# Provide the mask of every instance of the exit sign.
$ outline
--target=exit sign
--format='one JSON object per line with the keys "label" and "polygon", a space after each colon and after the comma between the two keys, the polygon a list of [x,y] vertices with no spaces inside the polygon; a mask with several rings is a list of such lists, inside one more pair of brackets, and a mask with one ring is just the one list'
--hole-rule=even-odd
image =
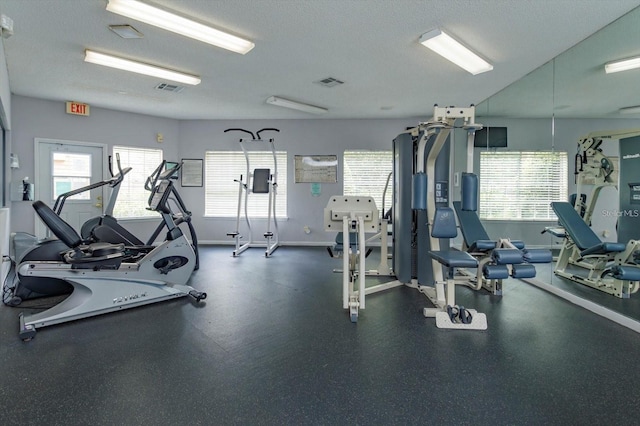
{"label": "exit sign", "polygon": [[86,116],[90,116],[90,106],[87,104],[71,101],[66,101],[66,112],[69,114]]}

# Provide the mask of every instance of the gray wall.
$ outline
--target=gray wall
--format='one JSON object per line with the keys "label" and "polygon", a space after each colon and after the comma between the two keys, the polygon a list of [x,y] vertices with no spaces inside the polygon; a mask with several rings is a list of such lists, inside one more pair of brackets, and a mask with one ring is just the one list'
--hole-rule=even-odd
{"label": "gray wall", "polygon": [[[333,239],[323,231],[322,213],[329,197],[342,192],[342,170],[339,166],[338,184],[323,184],[321,197],[311,197],[310,184],[294,184],[293,156],[297,154],[337,154],[341,162],[344,149],[391,149],[391,140],[406,127],[415,125],[426,117],[409,119],[366,120],[175,120],[96,108],[92,108],[90,117],[66,115],[64,103],[17,96],[12,99],[13,125],[13,151],[20,156],[21,164],[20,169],[10,171],[11,179],[20,181],[26,176],[33,176],[34,141],[36,137],[107,144],[110,150],[115,145],[162,148],[166,159],[203,158],[206,150],[237,150],[238,134],[224,133],[226,128],[239,127],[255,130],[265,127],[276,127],[282,131],[276,135],[276,149],[288,151],[288,219],[280,222],[280,240],[292,244],[323,244]],[[569,194],[575,189],[573,178],[573,158],[579,137],[593,131],[640,127],[640,120],[626,119],[555,119],[555,149],[569,152]],[[549,150],[552,142],[550,119],[477,119],[487,126],[508,126],[509,150]],[[226,234],[234,228],[234,218],[204,218],[204,188],[187,187],[180,190],[186,204],[193,213],[193,221],[201,241],[212,243],[230,242]],[[507,237],[524,240],[530,245],[548,245],[554,243],[551,238],[540,233],[544,227],[553,223],[488,221],[485,225],[491,238]],[[12,230],[34,231],[34,215],[29,202],[12,202]],[[456,131],[453,164],[454,171],[459,172],[466,170],[466,137],[462,131]],[[596,213],[594,217],[594,228],[600,235],[607,229],[612,241],[615,237],[615,222]],[[153,229],[155,221],[127,221],[126,226],[144,239]],[[617,202],[617,194],[603,192],[600,203],[609,206]],[[617,142],[605,146],[606,154],[617,155]],[[264,222],[256,221],[256,235],[261,235]],[[156,141],[156,133],[164,133],[164,142],[160,145]],[[478,167],[479,149],[475,151],[475,173],[479,172]],[[452,199],[459,199],[459,188],[452,188]],[[311,227],[311,234],[304,234],[304,225]]]}
{"label": "gray wall", "polygon": [[[293,156],[297,154],[337,154],[341,160],[344,149],[369,149],[390,150],[392,139],[406,127],[416,125],[419,119],[375,120],[236,120],[191,120],[181,121],[96,108],[91,108],[91,117],[66,115],[64,103],[19,96],[13,96],[14,130],[13,138],[22,163],[19,169],[12,172],[12,179],[18,181],[34,175],[34,137],[108,144],[110,152],[113,145],[121,145],[162,148],[166,159],[203,158],[206,150],[238,150],[239,134],[223,133],[226,128],[237,127],[258,130],[264,127],[276,127],[282,131],[275,135],[276,150],[286,150],[288,154],[288,220],[279,222],[280,241],[293,244],[313,244],[329,242],[334,238],[323,231],[323,210],[330,196],[342,193],[342,172],[339,167],[339,184],[323,184],[321,197],[311,197],[310,184],[294,184]],[[202,243],[231,243],[226,234],[235,227],[234,218],[204,218],[204,188],[179,187],[186,205],[193,213],[193,222]],[[12,202],[12,231],[34,232],[34,215],[30,202]],[[126,221],[125,226],[144,240],[153,230],[156,221]],[[263,222],[255,221],[256,235],[261,236]],[[156,133],[164,133],[164,141],[161,145],[156,142]],[[311,234],[305,234],[303,229],[306,224],[311,228]]]}
{"label": "gray wall", "polygon": [[[163,148],[166,158],[178,158],[179,140],[179,122],[176,120],[129,113],[97,108],[92,108],[90,117],[70,115],[65,113],[65,103],[18,96],[13,96],[12,108],[13,116],[13,127],[12,136],[13,152],[19,154],[21,168],[10,171],[11,180],[18,182],[28,175],[32,182],[35,176],[34,165],[34,138],[45,138],[107,144],[110,152],[113,145],[123,145],[141,147]],[[11,231],[34,232],[34,213],[30,202],[11,202]],[[164,133],[164,142],[160,145],[156,141],[156,133]],[[150,222],[147,228],[140,235],[149,235],[153,227]],[[135,227],[146,226],[138,223]]]}
{"label": "gray wall", "polygon": [[[338,184],[322,184],[322,195],[318,197],[311,196],[309,183],[294,184],[293,156],[301,154],[313,155],[337,154],[341,165],[343,151],[349,149],[390,150],[392,139],[406,127],[417,124],[418,120],[403,119],[401,120],[301,120],[205,121],[182,121],[180,127],[181,155],[186,158],[202,158],[206,150],[238,150],[239,133],[222,133],[226,128],[236,127],[258,130],[264,127],[274,127],[281,130],[275,137],[275,146],[277,150],[286,150],[288,155],[287,173],[288,177],[288,220],[279,222],[280,236],[281,241],[296,244],[311,244],[330,241],[334,238],[323,231],[323,210],[331,195],[342,194],[342,169],[338,167]],[[230,241],[226,234],[235,228],[235,219],[203,218],[204,198],[202,188],[185,188],[181,191],[186,203],[195,213],[194,220],[199,237],[203,240],[213,242]],[[262,235],[265,221],[255,221],[256,235]],[[311,228],[311,234],[305,234],[303,230],[305,224]]]}

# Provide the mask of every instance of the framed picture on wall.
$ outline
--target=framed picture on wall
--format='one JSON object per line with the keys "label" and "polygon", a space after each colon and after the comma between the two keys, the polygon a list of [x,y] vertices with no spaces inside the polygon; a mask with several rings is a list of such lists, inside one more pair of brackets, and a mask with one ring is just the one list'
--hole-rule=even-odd
{"label": "framed picture on wall", "polygon": [[181,186],[186,187],[203,187],[203,159],[182,159],[181,180]]}

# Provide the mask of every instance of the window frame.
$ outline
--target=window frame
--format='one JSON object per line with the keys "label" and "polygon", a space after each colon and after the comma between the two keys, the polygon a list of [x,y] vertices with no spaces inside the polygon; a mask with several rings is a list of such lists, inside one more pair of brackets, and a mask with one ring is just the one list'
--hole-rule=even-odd
{"label": "window frame", "polygon": [[[393,170],[393,150],[352,149],[343,151],[343,162],[342,166],[343,174],[343,195],[352,195],[371,196],[374,200],[379,211],[383,209],[388,210],[392,204],[392,192],[388,188],[384,202],[384,207],[382,203],[384,189],[389,175]],[[366,179],[367,184],[363,185],[357,183],[364,181],[361,177],[366,169],[376,171],[374,174]],[[380,170],[386,160],[383,156],[388,157],[388,171]],[[380,158],[371,159],[378,154]]]}
{"label": "window frame", "polygon": [[[120,187],[120,191],[114,209],[113,216],[120,220],[130,220],[155,219],[159,216],[158,212],[146,210],[148,198],[150,194],[143,186],[147,178],[160,164],[163,160],[164,154],[162,149],[117,145],[112,146],[112,169],[114,173],[118,172],[116,153],[120,154],[121,168],[132,167],[131,171],[125,175]],[[149,156],[158,155],[159,159],[153,158],[148,159],[144,158],[142,170],[140,170],[139,163],[133,164],[129,158],[124,153],[137,155]],[[130,211],[137,201],[138,205],[141,199],[144,199],[144,205],[140,208],[133,210],[136,214],[132,215],[123,214],[123,208],[125,212]],[[130,195],[133,189],[136,195]]]}
{"label": "window frame", "polygon": [[[245,155],[244,151],[218,150],[205,151],[204,161],[205,187],[204,217],[211,218],[236,218],[238,211],[238,197],[239,185],[237,181],[242,174],[243,182],[247,182],[246,176],[247,168]],[[288,220],[288,154],[286,150],[276,150],[277,171],[276,220]],[[248,215],[250,219],[262,220],[268,218],[268,194],[249,195]],[[274,169],[272,152],[264,150],[247,150],[247,154],[250,162],[251,172],[258,168],[270,168],[273,174]],[[243,192],[241,218],[245,214]],[[259,200],[255,197],[264,197]],[[215,210],[217,207],[220,211]]]}
{"label": "window frame", "polygon": [[[480,155],[479,178],[479,205],[478,212],[481,220],[490,221],[525,222],[550,222],[558,220],[549,204],[554,201],[566,201],[568,197],[568,153],[564,151],[482,151]],[[501,172],[489,171],[485,167],[492,167]],[[535,182],[545,182],[545,187],[541,186]],[[555,160],[555,164],[548,161]]]}

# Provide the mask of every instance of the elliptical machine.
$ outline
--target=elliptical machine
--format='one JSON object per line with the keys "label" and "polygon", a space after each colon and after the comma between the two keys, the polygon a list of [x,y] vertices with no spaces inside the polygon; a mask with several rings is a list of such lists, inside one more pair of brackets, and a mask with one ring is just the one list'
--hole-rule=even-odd
{"label": "elliptical machine", "polygon": [[[146,250],[147,252],[153,249],[156,240],[167,224],[162,219],[147,241],[143,242],[121,225],[113,215],[113,211],[119,188],[114,188],[104,215],[92,218],[83,224],[80,232],[83,239],[96,242],[123,243],[127,250],[135,250],[139,252]],[[199,257],[197,236],[191,220],[192,214],[187,208],[173,184],[169,188],[170,193],[167,199],[166,207],[176,226],[185,223],[188,227],[193,250],[196,256],[195,265],[195,270],[199,270]],[[145,189],[151,192],[148,201],[150,207],[153,199],[155,187],[158,183],[162,174],[166,177],[162,178],[176,180],[178,176],[178,171],[181,167],[181,163],[169,163],[164,159],[160,164],[145,181]],[[119,174],[126,173],[122,170],[118,159]],[[155,210],[148,206],[147,210]]]}
{"label": "elliptical machine", "polygon": [[33,202],[33,207],[48,228],[69,248],[64,252],[62,261],[30,260],[18,265],[17,271],[20,281],[27,280],[38,282],[44,288],[50,281],[63,281],[72,286],[73,291],[69,297],[48,310],[32,315],[20,314],[20,339],[27,340],[33,338],[38,328],[190,295],[197,301],[205,299],[207,295],[194,289],[186,284],[194,270],[196,257],[192,246],[175,222],[168,204],[173,184],[171,177],[177,173],[179,166],[158,175],[156,184],[153,189],[149,208],[160,213],[168,230],[165,241],[140,257],[126,254],[124,244],[114,244],[101,242],[87,244],[74,229],[42,201]]}

